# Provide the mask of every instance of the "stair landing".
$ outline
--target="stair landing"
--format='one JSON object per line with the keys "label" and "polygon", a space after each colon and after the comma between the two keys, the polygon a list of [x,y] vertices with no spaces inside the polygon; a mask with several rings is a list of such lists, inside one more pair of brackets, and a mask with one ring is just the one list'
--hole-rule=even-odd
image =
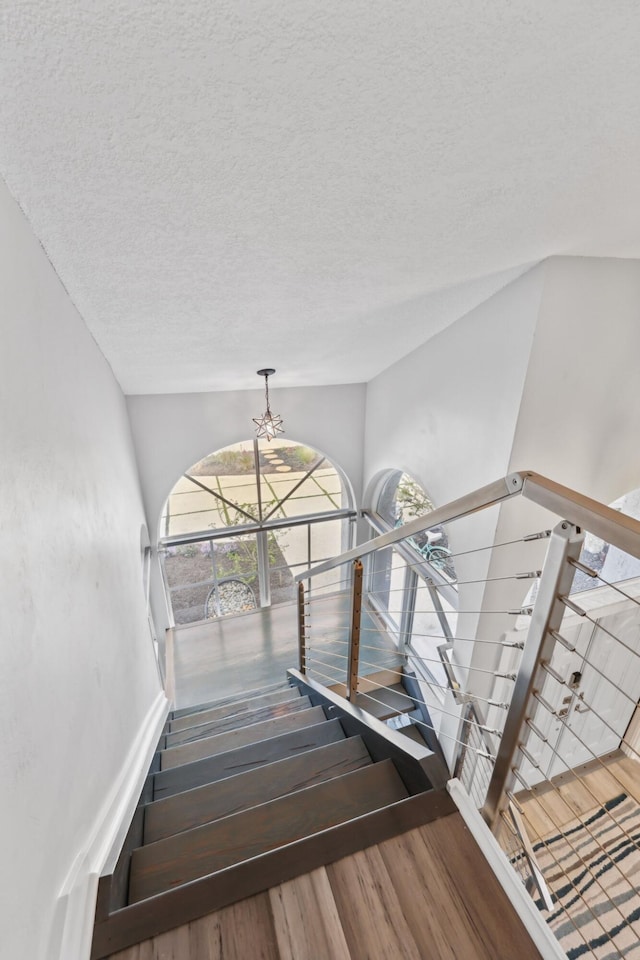
{"label": "stair landing", "polygon": [[431,957],[441,960],[539,960],[540,955],[459,815],[454,813],[275,887],[111,956],[111,960],[156,960],[175,957],[181,960],[243,960],[250,957],[262,960],[388,960],[391,956],[412,960]]}
{"label": "stair landing", "polygon": [[[168,695],[178,709],[277,683],[286,675],[286,670],[298,663],[297,608],[295,604],[286,603],[234,617],[230,617],[177,627],[167,632],[166,661]],[[366,668],[368,673],[380,668],[377,664],[400,668],[401,660],[397,655],[397,648],[380,629],[378,623],[363,609],[362,629],[373,630],[377,635],[376,644],[381,650],[367,653],[372,666]],[[330,635],[347,628],[349,598],[346,593],[322,598],[323,625]]]}

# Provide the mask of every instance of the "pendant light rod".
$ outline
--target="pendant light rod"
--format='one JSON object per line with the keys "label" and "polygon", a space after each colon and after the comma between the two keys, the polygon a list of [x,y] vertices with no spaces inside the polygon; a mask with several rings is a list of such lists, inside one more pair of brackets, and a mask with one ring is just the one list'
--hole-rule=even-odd
{"label": "pendant light rod", "polygon": [[257,371],[257,374],[265,379],[265,388],[266,410],[262,417],[252,419],[256,426],[256,434],[258,438],[265,438],[269,442],[279,434],[284,432],[283,423],[282,418],[277,414],[272,414],[270,408],[268,384],[268,378],[276,372],[274,368],[263,368]]}

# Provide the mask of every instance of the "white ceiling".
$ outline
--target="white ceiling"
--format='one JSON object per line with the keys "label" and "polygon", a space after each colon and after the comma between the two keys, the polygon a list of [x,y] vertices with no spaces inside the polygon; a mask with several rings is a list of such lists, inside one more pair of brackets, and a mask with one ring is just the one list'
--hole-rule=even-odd
{"label": "white ceiling", "polygon": [[552,254],[640,257],[640,3],[592,0],[221,0],[0,0],[0,170],[127,393],[256,388],[256,368],[274,365],[279,386],[368,380],[536,262]]}

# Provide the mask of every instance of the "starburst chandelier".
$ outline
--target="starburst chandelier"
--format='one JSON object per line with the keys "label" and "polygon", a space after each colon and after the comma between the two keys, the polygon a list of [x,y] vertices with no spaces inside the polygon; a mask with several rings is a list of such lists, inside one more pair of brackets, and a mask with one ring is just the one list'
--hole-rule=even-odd
{"label": "starburst chandelier", "polygon": [[257,374],[265,378],[266,411],[261,417],[252,419],[256,426],[257,439],[264,438],[269,442],[279,434],[284,433],[283,421],[280,415],[272,413],[270,409],[268,382],[269,376],[273,375],[276,371],[272,368],[264,368],[257,371]]}

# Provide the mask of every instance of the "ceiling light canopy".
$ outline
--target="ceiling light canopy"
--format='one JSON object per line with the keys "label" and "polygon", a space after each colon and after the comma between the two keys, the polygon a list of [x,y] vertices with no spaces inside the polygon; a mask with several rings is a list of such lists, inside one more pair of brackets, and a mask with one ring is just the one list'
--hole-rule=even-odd
{"label": "ceiling light canopy", "polygon": [[272,368],[264,368],[257,371],[257,375],[265,377],[265,387],[266,409],[265,413],[259,418],[253,418],[253,421],[256,425],[256,434],[258,439],[264,438],[269,442],[279,434],[284,433],[283,421],[280,415],[272,413],[270,408],[268,382],[269,376],[273,375],[276,371]]}

